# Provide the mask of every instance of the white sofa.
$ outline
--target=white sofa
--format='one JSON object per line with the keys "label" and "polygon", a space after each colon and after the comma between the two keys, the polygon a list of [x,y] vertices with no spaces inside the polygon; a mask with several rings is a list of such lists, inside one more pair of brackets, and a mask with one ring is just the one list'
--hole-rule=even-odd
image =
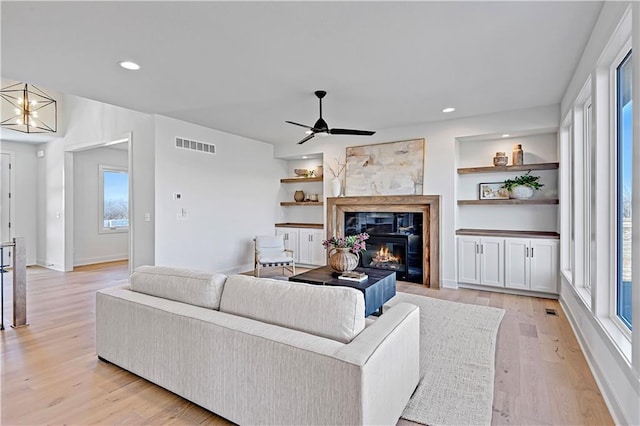
{"label": "white sofa", "polygon": [[419,308],[403,302],[387,310],[378,319],[365,321],[363,293],[351,288],[308,285],[239,275],[225,276],[171,268],[144,266],[132,274],[128,285],[102,290],[97,293],[96,328],[96,348],[99,357],[163,387],[238,424],[395,424],[419,382]]}

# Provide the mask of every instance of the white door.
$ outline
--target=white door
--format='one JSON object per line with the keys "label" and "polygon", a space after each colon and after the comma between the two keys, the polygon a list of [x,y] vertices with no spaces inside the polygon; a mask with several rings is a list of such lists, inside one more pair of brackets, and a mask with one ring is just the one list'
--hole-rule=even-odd
{"label": "white door", "polygon": [[480,284],[487,285],[504,287],[504,240],[499,238],[482,238],[480,242]]}
{"label": "white door", "polygon": [[[0,163],[0,242],[10,242],[13,236],[11,230],[11,208],[12,210],[11,178],[13,171],[11,161],[11,155],[4,153],[0,153],[1,162]],[[2,265],[12,265],[12,248],[3,248],[3,260]]]}
{"label": "white door", "polygon": [[531,241],[530,260],[530,288],[533,290],[551,293],[558,293],[557,283],[558,281],[558,240],[553,240],[537,239]]}
{"label": "white door", "polygon": [[458,281],[463,283],[478,284],[480,283],[480,268],[479,257],[480,239],[475,237],[458,237]]}
{"label": "white door", "polygon": [[505,287],[509,288],[524,289],[529,289],[529,239],[523,239],[509,238],[505,240]]}

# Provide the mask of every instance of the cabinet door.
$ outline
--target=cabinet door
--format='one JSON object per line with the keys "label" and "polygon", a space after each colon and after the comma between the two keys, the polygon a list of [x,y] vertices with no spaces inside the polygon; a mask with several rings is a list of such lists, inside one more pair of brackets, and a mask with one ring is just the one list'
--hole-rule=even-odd
{"label": "cabinet door", "polygon": [[506,238],[505,243],[505,287],[509,288],[524,289],[529,289],[529,239]]}
{"label": "cabinet door", "polygon": [[300,264],[318,265],[318,266],[325,265],[325,250],[322,244],[323,231],[314,229],[300,229],[299,234],[299,246],[300,256],[299,260]]}
{"label": "cabinet door", "polygon": [[553,240],[537,239],[531,241],[530,249],[530,288],[533,290],[551,293],[558,293],[557,283],[558,279],[558,240]]}
{"label": "cabinet door", "polygon": [[478,284],[480,283],[480,267],[479,256],[480,239],[475,237],[458,237],[458,281],[463,283]]}
{"label": "cabinet door", "polygon": [[298,229],[286,228],[276,228],[276,235],[284,235],[284,244],[286,249],[293,251],[294,255],[294,260],[299,263],[299,254],[298,233]]}
{"label": "cabinet door", "polygon": [[482,238],[480,242],[480,284],[487,285],[504,287],[504,240],[500,238]]}

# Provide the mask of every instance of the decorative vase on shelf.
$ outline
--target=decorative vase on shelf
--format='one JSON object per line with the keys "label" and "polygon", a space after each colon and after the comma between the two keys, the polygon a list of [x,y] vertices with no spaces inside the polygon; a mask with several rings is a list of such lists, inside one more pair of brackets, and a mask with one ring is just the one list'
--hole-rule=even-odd
{"label": "decorative vase on shelf", "polygon": [[506,166],[508,161],[508,157],[506,156],[505,152],[497,152],[495,157],[493,158],[493,162],[494,166]]}
{"label": "decorative vase on shelf", "polygon": [[334,248],[329,249],[329,257],[328,262],[330,267],[334,270],[338,272],[345,272],[354,270],[358,265],[359,260],[359,256],[351,252],[349,248]]}
{"label": "decorative vase on shelf", "polygon": [[333,197],[338,197],[341,195],[342,189],[342,184],[339,178],[333,177],[330,182],[331,188],[331,192]]}
{"label": "decorative vase on shelf", "polygon": [[300,202],[304,201],[305,195],[303,191],[301,190],[296,190],[294,194],[294,199],[296,202]]}
{"label": "decorative vase on shelf", "polygon": [[520,144],[515,144],[514,147],[512,157],[512,164],[515,165],[523,165],[523,154],[522,145]]}
{"label": "decorative vase on shelf", "polygon": [[534,190],[531,186],[520,185],[519,186],[515,186],[511,188],[510,193],[511,198],[522,200],[526,199],[530,199],[534,194]]}

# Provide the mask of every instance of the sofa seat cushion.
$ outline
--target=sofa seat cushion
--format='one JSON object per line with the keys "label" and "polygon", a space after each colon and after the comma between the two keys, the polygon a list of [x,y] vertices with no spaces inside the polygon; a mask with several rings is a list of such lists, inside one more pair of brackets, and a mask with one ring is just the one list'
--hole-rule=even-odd
{"label": "sofa seat cushion", "polygon": [[150,295],[206,308],[218,310],[220,305],[221,296],[226,278],[224,274],[215,274],[179,268],[155,266],[145,266],[137,267],[130,277],[131,290]]}
{"label": "sofa seat cushion", "polygon": [[265,278],[258,278],[241,275],[231,275],[226,280],[220,304],[220,311],[245,317],[305,332],[344,343],[348,343],[365,328],[364,308],[364,295],[356,289],[345,287],[322,286],[307,284],[286,282]]}

